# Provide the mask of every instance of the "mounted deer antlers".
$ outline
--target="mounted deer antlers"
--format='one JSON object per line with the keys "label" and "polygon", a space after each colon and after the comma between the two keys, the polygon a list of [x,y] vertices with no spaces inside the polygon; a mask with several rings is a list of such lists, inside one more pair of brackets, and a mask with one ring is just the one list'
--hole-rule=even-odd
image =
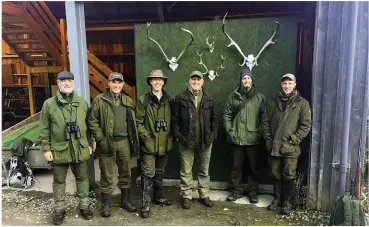
{"label": "mounted deer antlers", "polygon": [[209,35],[206,39],[206,43],[209,47],[210,54],[211,53],[214,51],[215,45],[215,38],[213,35],[213,42],[211,43],[209,43]]}
{"label": "mounted deer antlers", "polygon": [[218,68],[214,71],[215,70],[208,70],[207,66],[203,63],[202,58],[203,53],[200,54],[197,50],[197,54],[200,58],[200,62],[197,63],[201,65],[205,68],[206,71],[203,73],[201,74],[205,75],[208,74],[208,77],[211,81],[215,79],[215,77],[219,77],[218,72],[219,69],[224,69],[223,63],[225,58],[227,57],[222,55],[221,56],[221,65],[217,67]]}
{"label": "mounted deer antlers", "polygon": [[151,22],[149,23],[148,21],[147,26],[147,35],[148,39],[155,43],[159,48],[164,56],[164,59],[169,63],[169,67],[174,71],[176,70],[178,66],[178,62],[183,54],[187,49],[187,48],[193,44],[194,40],[194,38],[192,32],[189,30],[182,28],[181,29],[185,32],[191,35],[191,40],[188,44],[177,57],[172,57],[170,60],[167,56],[162,48],[158,42],[149,36],[149,28],[151,24]]}
{"label": "mounted deer antlers", "polygon": [[223,19],[222,30],[223,32],[230,41],[230,44],[226,45],[226,47],[235,46],[236,48],[243,58],[243,63],[238,65],[243,66],[246,64],[249,67],[250,71],[251,71],[254,66],[258,66],[258,65],[257,61],[264,49],[271,44],[275,44],[274,45],[277,43],[277,39],[276,38],[274,42],[273,39],[279,29],[280,25],[276,20],[275,22],[277,26],[275,30],[270,38],[264,45],[256,56],[255,58],[253,54],[250,54],[246,57],[242,50],[241,49],[238,45],[225,31],[225,23],[226,25],[225,19],[228,13],[226,13]]}

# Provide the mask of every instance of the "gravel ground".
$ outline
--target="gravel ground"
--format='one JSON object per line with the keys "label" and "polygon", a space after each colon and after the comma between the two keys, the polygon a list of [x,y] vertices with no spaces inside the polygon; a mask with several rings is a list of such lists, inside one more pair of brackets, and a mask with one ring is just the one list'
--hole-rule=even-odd
{"label": "gravel ground", "polygon": [[[180,207],[179,194],[179,189],[175,187],[166,187],[165,192],[168,198],[172,199],[173,205],[169,207],[151,206],[151,216],[147,219],[143,219],[136,213],[129,213],[119,208],[119,195],[113,196],[113,216],[109,218],[103,218],[99,215],[100,209],[100,201],[96,199],[98,192],[92,193],[91,197],[92,203],[91,207],[94,212],[94,216],[93,220],[87,221],[79,217],[77,210],[78,198],[72,195],[67,194],[66,198],[67,206],[67,215],[62,225],[76,226],[83,225],[105,225],[109,226],[120,225],[132,225],[136,226],[157,225],[226,225],[230,226],[237,225],[255,225],[259,226],[268,225],[278,225],[282,226],[295,225],[327,225],[329,220],[329,213],[324,213],[309,211],[298,210],[292,216],[283,216],[275,212],[269,211],[265,208],[261,208],[251,205],[243,205],[227,202],[215,201],[215,206],[212,208],[206,208],[201,204],[195,201],[190,210],[184,210]],[[53,202],[52,195],[42,192],[29,191],[25,192],[15,189],[2,189],[2,225],[31,226],[29,225],[38,226],[52,225]],[[133,193],[133,200],[140,204],[140,197],[138,193]]]}

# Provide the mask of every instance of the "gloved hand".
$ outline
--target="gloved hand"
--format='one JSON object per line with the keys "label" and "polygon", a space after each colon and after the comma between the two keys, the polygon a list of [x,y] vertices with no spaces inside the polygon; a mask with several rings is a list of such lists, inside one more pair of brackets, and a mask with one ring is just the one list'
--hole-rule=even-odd
{"label": "gloved hand", "polygon": [[266,140],[266,148],[269,153],[271,153],[273,148],[273,138],[270,138]]}

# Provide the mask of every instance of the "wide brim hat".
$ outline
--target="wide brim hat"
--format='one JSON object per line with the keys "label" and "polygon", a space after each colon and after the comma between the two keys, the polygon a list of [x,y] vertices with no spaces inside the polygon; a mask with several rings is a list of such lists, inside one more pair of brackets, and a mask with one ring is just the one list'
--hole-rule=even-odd
{"label": "wide brim hat", "polygon": [[153,78],[160,78],[164,80],[164,84],[163,87],[167,82],[167,80],[168,78],[164,76],[163,72],[161,71],[163,70],[153,70],[150,74],[146,79],[147,84],[150,86],[151,86],[150,81]]}

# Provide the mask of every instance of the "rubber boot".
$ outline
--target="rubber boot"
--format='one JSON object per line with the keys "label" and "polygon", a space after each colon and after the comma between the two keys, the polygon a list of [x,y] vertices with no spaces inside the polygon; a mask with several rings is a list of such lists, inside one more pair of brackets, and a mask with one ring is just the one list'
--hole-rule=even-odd
{"label": "rubber boot", "polygon": [[141,179],[142,197],[142,203],[141,214],[142,218],[146,218],[149,217],[150,211],[150,207],[151,199],[153,192],[153,178],[146,175],[142,175]]}
{"label": "rubber boot", "polygon": [[110,217],[111,215],[111,210],[110,205],[111,199],[111,195],[103,193],[101,193],[101,216],[104,217]]}
{"label": "rubber boot", "polygon": [[274,198],[270,205],[268,205],[268,210],[272,210],[273,211],[277,209],[279,208],[277,207],[281,207],[281,197],[282,187],[282,183],[280,179],[275,179],[274,182],[274,186],[273,190]]}
{"label": "rubber boot", "polygon": [[136,211],[136,207],[130,202],[130,188],[123,188],[125,189],[121,189],[121,203],[120,207],[128,211],[129,212],[134,212]]}
{"label": "rubber boot", "polygon": [[283,206],[281,212],[282,215],[289,215],[293,212],[292,201],[294,189],[295,184],[295,180],[293,179],[289,180],[284,180],[284,195]]}
{"label": "rubber boot", "polygon": [[157,205],[168,206],[172,205],[171,204],[171,201],[165,198],[163,192],[163,183],[164,173],[162,172],[156,172],[155,176],[154,177],[154,184],[153,182],[154,189],[153,196],[153,200],[152,202]]}

